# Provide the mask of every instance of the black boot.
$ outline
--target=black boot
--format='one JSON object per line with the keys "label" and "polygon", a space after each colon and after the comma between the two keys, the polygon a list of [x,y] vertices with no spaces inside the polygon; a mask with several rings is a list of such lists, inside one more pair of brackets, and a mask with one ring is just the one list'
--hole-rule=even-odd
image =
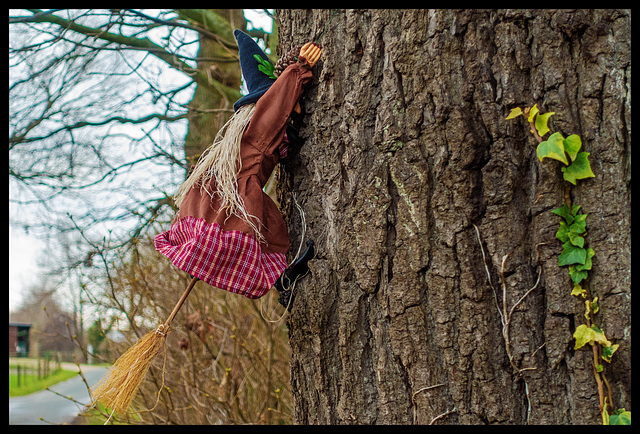
{"label": "black boot", "polygon": [[280,292],[279,301],[285,308],[288,306],[290,311],[293,302],[292,297],[293,295],[291,289],[290,289],[295,281],[305,276],[309,272],[308,261],[314,257],[315,253],[313,240],[309,240],[305,243],[307,247],[303,255],[288,267],[275,282],[274,287]]}

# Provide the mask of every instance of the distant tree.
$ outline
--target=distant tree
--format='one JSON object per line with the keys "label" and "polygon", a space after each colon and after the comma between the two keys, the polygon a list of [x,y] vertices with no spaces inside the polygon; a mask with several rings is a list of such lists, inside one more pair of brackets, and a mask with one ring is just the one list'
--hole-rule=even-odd
{"label": "distant tree", "polygon": [[[49,351],[56,352],[64,352],[68,355],[77,350],[78,346],[72,336],[78,332],[75,326],[72,314],[64,309],[58,302],[56,298],[56,288],[43,281],[30,287],[28,293],[24,296],[23,301],[10,315],[10,321],[28,323],[32,325],[30,332],[30,354],[40,356]],[[68,361],[73,361],[69,356]]]}
{"label": "distant tree", "polygon": [[93,350],[92,354],[96,356],[100,356],[102,352],[101,348],[102,344],[105,340],[107,335],[113,328],[115,321],[115,317],[112,317],[106,327],[103,327],[102,323],[102,319],[98,319],[94,320],[93,324],[88,328],[87,333],[87,343],[91,345]]}

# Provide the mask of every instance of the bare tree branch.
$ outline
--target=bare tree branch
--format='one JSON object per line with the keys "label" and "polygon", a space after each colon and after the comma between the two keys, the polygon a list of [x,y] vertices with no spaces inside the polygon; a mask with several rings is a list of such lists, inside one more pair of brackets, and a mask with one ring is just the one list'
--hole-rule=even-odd
{"label": "bare tree branch", "polygon": [[[33,137],[26,138],[25,135],[33,128],[29,128],[26,132],[17,137],[9,137],[9,141],[10,145],[18,143],[28,143],[43,140],[64,131],[68,131],[81,128],[88,126],[99,126],[108,124],[112,122],[118,122],[122,124],[126,123],[135,124],[144,123],[154,119],[158,120],[171,122],[186,118],[187,117],[186,113],[173,116],[164,115],[156,113],[154,113],[141,118],[135,119],[126,118],[121,116],[116,116],[98,121],[95,122],[85,121],[78,122],[74,124],[65,126],[51,132],[45,136]],[[34,126],[40,123],[43,119],[38,119],[34,121]]]}
{"label": "bare tree branch", "polygon": [[168,52],[163,48],[154,43],[146,37],[143,38],[131,37],[120,34],[111,33],[103,30],[85,26],[78,23],[72,20],[67,20],[52,14],[35,9],[28,9],[35,14],[29,20],[25,20],[21,22],[47,22],[58,26],[65,30],[71,30],[77,33],[135,49],[143,50],[148,52],[165,62],[174,68],[190,76],[199,84],[212,87],[221,92],[231,100],[238,99],[241,95],[239,90],[231,88],[208,76],[197,69],[193,68],[179,59],[175,54]]}

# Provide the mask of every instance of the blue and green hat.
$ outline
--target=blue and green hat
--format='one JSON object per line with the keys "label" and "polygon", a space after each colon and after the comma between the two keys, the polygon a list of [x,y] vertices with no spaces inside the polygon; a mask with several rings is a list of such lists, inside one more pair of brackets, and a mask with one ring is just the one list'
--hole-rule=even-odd
{"label": "blue and green hat", "polygon": [[[233,106],[235,113],[244,105],[256,102],[271,86],[276,81],[259,68],[261,65],[270,64],[269,58],[254,40],[251,36],[237,29],[233,32],[239,49],[239,57],[242,74],[249,93],[236,101]],[[258,55],[263,61],[261,62],[254,56]]]}

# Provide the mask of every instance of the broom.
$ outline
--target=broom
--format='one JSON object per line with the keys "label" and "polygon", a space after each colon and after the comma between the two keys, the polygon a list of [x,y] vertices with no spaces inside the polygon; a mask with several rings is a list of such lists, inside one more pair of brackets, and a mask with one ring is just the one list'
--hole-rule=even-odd
{"label": "broom", "polygon": [[153,359],[163,347],[171,323],[180,308],[199,279],[194,276],[165,323],[161,324],[154,330],[141,337],[132,347],[119,357],[106,374],[91,390],[93,398],[92,407],[99,401],[106,407],[120,413],[126,412],[151,364]]}

